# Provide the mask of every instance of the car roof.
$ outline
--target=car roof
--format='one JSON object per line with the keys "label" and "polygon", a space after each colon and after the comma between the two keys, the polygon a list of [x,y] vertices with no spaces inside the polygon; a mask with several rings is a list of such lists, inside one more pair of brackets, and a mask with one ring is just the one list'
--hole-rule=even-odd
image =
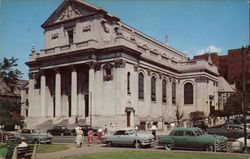
{"label": "car roof", "polygon": [[136,129],[130,128],[120,128],[115,131],[123,131],[134,130]]}
{"label": "car roof", "polygon": [[177,129],[173,129],[176,130],[187,131],[191,131],[202,130],[199,128],[175,128]]}

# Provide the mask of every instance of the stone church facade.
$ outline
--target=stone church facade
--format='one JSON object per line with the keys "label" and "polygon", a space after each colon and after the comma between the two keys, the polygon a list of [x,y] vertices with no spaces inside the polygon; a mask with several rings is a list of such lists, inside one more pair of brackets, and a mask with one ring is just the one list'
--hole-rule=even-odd
{"label": "stone church facade", "polygon": [[80,0],[65,0],[42,25],[44,29],[44,38],[45,40],[43,49],[37,51],[33,48],[31,52],[29,61],[25,63],[29,66],[29,102],[27,122],[28,126],[33,126],[51,121],[54,125],[66,119],[70,125],[79,121],[96,126],[113,123],[121,127],[133,127],[138,124],[144,125],[150,122],[158,123],[176,121],[175,112],[178,107],[184,114],[184,118],[188,118],[189,113],[195,111],[203,111],[208,115],[211,110],[217,109],[218,72],[216,67],[208,61],[202,60],[189,60],[185,54],[152,38],[121,22],[119,18],[108,13],[104,10]]}

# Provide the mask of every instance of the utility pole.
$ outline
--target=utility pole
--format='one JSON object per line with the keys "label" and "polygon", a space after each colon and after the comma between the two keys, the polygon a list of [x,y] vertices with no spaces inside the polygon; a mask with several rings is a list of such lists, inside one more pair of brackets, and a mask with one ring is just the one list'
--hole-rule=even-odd
{"label": "utility pole", "polygon": [[246,111],[247,113],[246,104],[246,95],[245,80],[245,60],[244,47],[241,48],[242,64],[242,77],[243,93],[242,91],[243,97],[242,103],[243,113],[244,129],[244,153],[247,153],[247,136],[246,121]]}

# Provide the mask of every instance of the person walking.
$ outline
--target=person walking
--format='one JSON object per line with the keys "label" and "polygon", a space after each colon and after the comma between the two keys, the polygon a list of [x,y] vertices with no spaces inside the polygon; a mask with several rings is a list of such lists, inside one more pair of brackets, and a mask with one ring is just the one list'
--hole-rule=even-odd
{"label": "person walking", "polygon": [[103,131],[101,127],[99,127],[97,131],[97,138],[99,145],[101,142],[101,138],[103,134]]}
{"label": "person walking", "polygon": [[105,123],[104,134],[107,134],[108,132],[107,125]]}
{"label": "person walking", "polygon": [[88,145],[89,147],[91,143],[92,145],[94,138],[94,133],[92,127],[88,132]]}
{"label": "person walking", "polygon": [[156,134],[157,128],[154,124],[151,128],[152,132],[153,137],[154,135],[154,140],[156,140]]}
{"label": "person walking", "polygon": [[76,137],[75,141],[77,146],[77,148],[81,147],[83,143],[83,137],[84,139],[83,134],[83,132],[80,128],[79,126],[75,128],[76,133]]}

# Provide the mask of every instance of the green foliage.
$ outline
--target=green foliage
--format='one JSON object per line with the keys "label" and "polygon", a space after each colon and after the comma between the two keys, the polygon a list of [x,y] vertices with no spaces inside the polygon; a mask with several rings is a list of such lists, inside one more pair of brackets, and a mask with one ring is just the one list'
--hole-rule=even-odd
{"label": "green foliage", "polygon": [[21,105],[20,101],[18,99],[8,98],[0,98],[1,99],[0,102],[0,125],[5,125],[5,128],[10,127],[15,127],[13,126],[18,125],[22,126],[24,124],[23,119],[24,121],[24,117],[22,117],[14,119],[13,117],[13,113],[20,113]]}
{"label": "green foliage", "polygon": [[224,107],[225,114],[228,116],[233,115],[238,115],[242,113],[242,99],[243,101],[242,94],[240,93],[235,93],[235,94],[230,96],[227,101]]}
{"label": "green foliage", "polygon": [[0,61],[0,87],[1,85],[0,95],[11,94],[13,95],[15,89],[18,89],[17,85],[18,81],[18,79],[22,77],[22,72],[15,68],[17,65],[16,61],[19,60],[13,57],[9,59],[4,57],[3,61]]}
{"label": "green foliage", "polygon": [[191,121],[202,120],[204,120],[206,117],[204,112],[202,111],[194,111],[196,112],[191,112],[189,115]]}

